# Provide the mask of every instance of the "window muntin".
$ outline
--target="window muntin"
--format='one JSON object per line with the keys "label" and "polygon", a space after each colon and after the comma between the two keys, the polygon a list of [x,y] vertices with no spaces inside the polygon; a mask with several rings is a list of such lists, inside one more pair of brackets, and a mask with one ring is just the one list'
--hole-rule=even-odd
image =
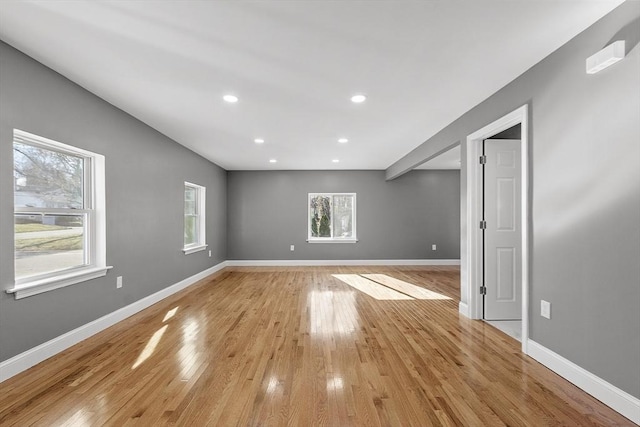
{"label": "window muntin", "polygon": [[206,242],[205,223],[205,204],[206,188],[196,184],[185,182],[184,187],[184,244],[183,251],[188,254],[201,250],[203,250],[207,247]]}
{"label": "window muntin", "polygon": [[308,241],[356,241],[356,193],[309,193],[308,202]]}
{"label": "window muntin", "polygon": [[14,130],[13,152],[14,178],[14,249],[15,287],[8,291],[16,293],[16,298],[20,298],[104,275],[106,271],[106,236],[104,190],[104,156],[18,130]]}

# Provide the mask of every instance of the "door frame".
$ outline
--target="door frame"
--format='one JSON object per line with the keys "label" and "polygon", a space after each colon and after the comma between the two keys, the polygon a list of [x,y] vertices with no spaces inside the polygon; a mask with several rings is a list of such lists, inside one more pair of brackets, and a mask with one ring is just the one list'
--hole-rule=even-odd
{"label": "door frame", "polygon": [[521,124],[521,169],[520,173],[521,183],[521,259],[522,265],[520,278],[522,289],[522,352],[527,354],[529,307],[529,202],[529,158],[528,123],[528,105],[525,104],[512,112],[489,124],[467,136],[465,144],[466,150],[466,218],[465,222],[467,234],[466,257],[467,263],[461,274],[462,285],[466,290],[467,300],[466,315],[473,319],[482,319],[482,305],[483,301],[480,292],[480,288],[482,277],[482,234],[479,225],[482,215],[482,170],[478,160],[482,150],[482,141],[491,137],[517,124]]}

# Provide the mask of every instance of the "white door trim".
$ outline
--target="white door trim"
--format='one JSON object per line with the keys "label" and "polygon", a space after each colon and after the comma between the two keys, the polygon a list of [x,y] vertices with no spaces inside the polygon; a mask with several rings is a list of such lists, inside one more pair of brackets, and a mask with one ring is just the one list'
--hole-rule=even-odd
{"label": "white door trim", "polygon": [[529,190],[528,177],[529,173],[528,152],[528,104],[521,107],[466,137],[466,168],[467,172],[466,183],[467,187],[466,198],[467,205],[466,220],[466,230],[467,234],[466,256],[467,264],[462,266],[461,277],[463,281],[462,285],[467,291],[467,304],[469,317],[473,319],[480,319],[482,315],[482,300],[479,290],[482,274],[482,237],[479,225],[481,217],[481,199],[482,195],[481,170],[479,162],[482,141],[519,123],[521,124],[521,158],[522,248],[521,252],[522,262],[521,276],[522,292],[522,352],[527,354],[528,328],[529,285],[528,281],[529,261],[529,209],[528,202]]}

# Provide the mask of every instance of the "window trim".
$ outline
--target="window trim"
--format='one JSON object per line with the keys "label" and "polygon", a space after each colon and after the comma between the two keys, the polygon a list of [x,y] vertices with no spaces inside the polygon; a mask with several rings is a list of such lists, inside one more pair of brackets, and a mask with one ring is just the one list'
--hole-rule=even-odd
{"label": "window trim", "polygon": [[[357,220],[357,193],[327,193],[320,192],[316,193],[308,193],[307,202],[307,243],[358,243],[356,228]],[[353,196],[353,207],[352,230],[352,237],[345,238],[335,237],[311,237],[311,226],[310,222],[311,214],[311,197],[326,196],[331,197],[332,201],[334,196]],[[333,216],[333,201],[332,203],[332,218]],[[331,228],[333,234],[333,224]]]}
{"label": "window trim", "polygon": [[[183,239],[183,247],[182,251],[187,255],[205,250],[208,246],[206,242],[206,187],[186,181],[185,180],[183,190],[183,203],[184,201],[184,195],[187,187],[192,188],[196,190],[196,205],[197,227],[197,233],[198,237],[197,242],[190,244],[184,244],[184,236]],[[184,221],[185,213],[183,204],[183,234],[185,225]]]}
{"label": "window trim", "polygon": [[[36,147],[84,158],[84,180],[83,209],[72,210],[78,214],[84,214],[89,223],[86,227],[85,246],[85,265],[37,275],[16,279],[14,270],[14,287],[5,292],[14,294],[15,299],[19,299],[104,276],[112,266],[106,266],[106,197],[105,156],[14,128],[13,141],[18,141]],[[67,209],[45,208],[16,208],[14,201],[14,214],[23,212],[54,213],[68,213]]]}

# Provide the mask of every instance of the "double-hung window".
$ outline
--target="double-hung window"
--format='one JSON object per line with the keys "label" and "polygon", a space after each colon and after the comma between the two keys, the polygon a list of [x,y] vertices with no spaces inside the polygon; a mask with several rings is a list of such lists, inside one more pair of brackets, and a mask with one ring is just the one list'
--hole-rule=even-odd
{"label": "double-hung window", "polygon": [[205,212],[206,198],[206,188],[196,184],[185,182],[184,185],[184,242],[183,253],[188,254],[204,250],[207,248],[206,240],[206,231],[205,227],[206,223]]}
{"label": "double-hung window", "polygon": [[14,222],[14,249],[15,287],[8,292],[15,293],[17,299],[106,275],[107,268],[106,263],[105,186],[104,156],[18,130],[14,130],[13,148]]}
{"label": "double-hung window", "polygon": [[308,193],[308,242],[356,242],[356,193]]}

